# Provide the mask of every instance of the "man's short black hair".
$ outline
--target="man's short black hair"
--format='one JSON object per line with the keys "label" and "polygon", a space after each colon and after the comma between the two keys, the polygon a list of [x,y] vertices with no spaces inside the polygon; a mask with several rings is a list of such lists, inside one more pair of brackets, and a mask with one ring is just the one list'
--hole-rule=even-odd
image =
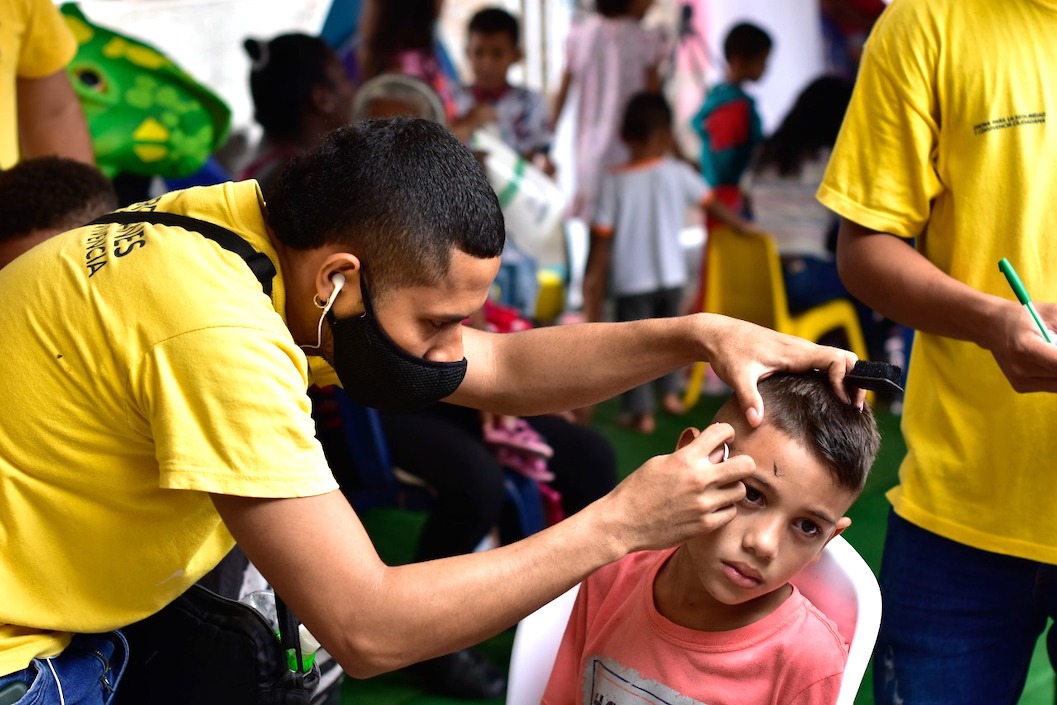
{"label": "man's short black hair", "polygon": [[78,227],[103,214],[117,208],[117,198],[111,181],[95,167],[78,161],[54,156],[49,156],[23,161],[0,173],[0,241],[12,240],[40,231],[60,232]]}
{"label": "man's short black hair", "polygon": [[761,57],[770,52],[773,45],[773,41],[770,35],[760,27],[751,23],[744,22],[736,25],[727,33],[724,43],[724,54],[728,63],[736,58],[750,61]]}
{"label": "man's short black hair", "polygon": [[520,46],[520,30],[519,23],[516,17],[501,7],[489,7],[476,12],[472,17],[468,25],[468,34],[476,34],[491,35],[501,33],[509,35],[514,47]]}
{"label": "man's short black hair", "polygon": [[504,220],[495,194],[471,151],[440,124],[419,118],[395,117],[357,122],[332,131],[317,148],[291,161],[283,170],[268,201],[267,222],[282,243],[293,249],[304,251],[338,243],[365,262],[373,293],[409,286],[438,284],[449,270],[453,249],[482,259],[499,257],[505,242]]}
{"label": "man's short black hair", "polygon": [[[880,437],[872,411],[866,406],[861,412],[856,406],[847,404],[837,397],[827,376],[819,371],[799,374],[782,373],[773,375],[760,381],[758,387],[764,406],[764,423],[776,428],[814,454],[829,469],[839,486],[852,492],[857,496],[861,493],[880,446]],[[737,400],[732,397],[726,404],[737,408]]]}
{"label": "man's short black hair", "polygon": [[663,130],[670,130],[672,126],[673,114],[670,106],[662,94],[653,92],[640,92],[633,95],[629,100],[625,108],[620,134],[622,139],[627,142],[645,142],[654,134]]}

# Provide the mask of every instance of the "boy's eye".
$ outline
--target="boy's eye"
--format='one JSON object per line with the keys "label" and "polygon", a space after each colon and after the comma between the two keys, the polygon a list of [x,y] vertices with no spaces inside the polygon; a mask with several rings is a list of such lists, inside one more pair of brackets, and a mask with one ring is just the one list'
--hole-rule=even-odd
{"label": "boy's eye", "polygon": [[798,529],[806,536],[812,538],[822,535],[822,530],[817,524],[810,520],[802,519],[796,522]]}
{"label": "boy's eye", "polygon": [[744,501],[749,504],[756,505],[762,504],[763,496],[759,490],[747,485],[746,488],[746,493]]}

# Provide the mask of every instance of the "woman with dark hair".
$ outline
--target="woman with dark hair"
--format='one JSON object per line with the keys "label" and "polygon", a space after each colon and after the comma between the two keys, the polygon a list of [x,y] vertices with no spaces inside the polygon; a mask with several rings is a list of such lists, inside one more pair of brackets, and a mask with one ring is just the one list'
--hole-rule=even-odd
{"label": "woman with dark hair", "polygon": [[246,39],[244,47],[252,62],[250,85],[255,111],[255,118],[264,130],[261,140],[240,175],[242,179],[256,179],[266,195],[282,166],[291,158],[316,146],[328,132],[349,122],[354,89],[336,55],[321,38],[304,34],[291,33],[278,36],[271,40]]}
{"label": "woman with dark hair", "polygon": [[813,81],[802,91],[776,131],[763,142],[750,175],[748,188],[757,226],[774,237],[782,260],[788,303],[793,314],[833,299],[848,296],[838,276],[832,249],[827,246],[828,235],[835,224],[834,216],[815,197],[851,95],[852,85],[844,79],[834,76],[824,76]]}
{"label": "woman with dark hair", "polygon": [[870,356],[904,366],[910,339],[902,328],[877,314],[849,294],[840,279],[835,260],[837,217],[818,202],[815,195],[820,185],[852,94],[852,82],[838,76],[826,75],[814,80],[802,91],[776,131],[763,142],[750,176],[749,191],[757,227],[774,236],[781,259],[788,304],[794,314],[838,298],[848,298],[855,305]]}

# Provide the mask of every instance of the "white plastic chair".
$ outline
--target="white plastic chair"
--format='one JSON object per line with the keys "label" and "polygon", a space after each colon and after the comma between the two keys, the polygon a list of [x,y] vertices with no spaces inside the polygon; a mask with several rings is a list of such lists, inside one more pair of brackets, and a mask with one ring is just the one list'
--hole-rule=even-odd
{"label": "white plastic chair", "polygon": [[[849,644],[849,655],[836,705],[852,705],[870,660],[879,629],[881,614],[881,593],[873,572],[853,547],[839,535],[829,543],[817,562],[807,567],[793,578],[792,582],[815,606],[832,620]],[[570,590],[522,620],[517,629],[513,644],[508,682],[507,705],[539,705],[555,659],[579,586],[575,586]]]}

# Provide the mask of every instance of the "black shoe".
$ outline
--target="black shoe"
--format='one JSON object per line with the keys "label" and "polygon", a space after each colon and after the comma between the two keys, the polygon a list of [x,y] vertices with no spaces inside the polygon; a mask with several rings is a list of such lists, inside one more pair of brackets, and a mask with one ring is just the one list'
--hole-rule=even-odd
{"label": "black shoe", "polygon": [[493,699],[502,697],[506,690],[506,676],[482,655],[472,649],[464,649],[457,652],[413,665],[407,669],[420,681],[423,688],[434,694],[461,699]]}

